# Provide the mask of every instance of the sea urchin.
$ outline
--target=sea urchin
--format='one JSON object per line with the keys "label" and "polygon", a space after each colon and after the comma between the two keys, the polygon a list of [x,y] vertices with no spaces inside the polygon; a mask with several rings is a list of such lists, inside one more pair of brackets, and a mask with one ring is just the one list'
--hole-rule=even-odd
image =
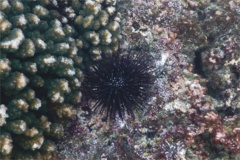
{"label": "sea urchin", "polygon": [[143,108],[150,96],[152,91],[152,87],[155,80],[153,72],[155,67],[151,56],[144,54],[128,54],[126,55],[118,55],[104,58],[104,59],[97,62],[89,69],[85,73],[85,79],[83,85],[84,89],[84,93],[87,101],[92,103],[94,105],[92,107],[94,111],[99,111],[99,113],[105,113],[106,117],[114,120],[117,114],[123,120],[126,114],[131,115],[134,119],[134,110],[139,110]]}

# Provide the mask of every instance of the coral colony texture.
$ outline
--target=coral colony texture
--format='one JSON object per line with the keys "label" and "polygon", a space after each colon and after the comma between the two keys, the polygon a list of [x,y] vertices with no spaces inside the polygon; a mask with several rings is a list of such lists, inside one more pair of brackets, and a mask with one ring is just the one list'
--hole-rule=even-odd
{"label": "coral colony texture", "polygon": [[95,1],[89,0],[29,0],[0,0],[0,52],[1,50],[0,65],[1,95],[0,112],[0,159],[12,159],[17,160],[24,159],[53,159],[57,157],[56,150],[56,141],[64,136],[64,123],[77,112],[73,107],[80,102],[82,94],[79,89],[84,76],[80,69],[83,59],[87,61],[100,59],[105,55],[113,54],[118,48],[120,14],[116,12],[114,0],[99,0]]}
{"label": "coral colony texture", "polygon": [[102,61],[98,61],[97,64],[93,65],[92,68],[85,72],[85,80],[83,84],[83,93],[86,97],[87,101],[93,102],[94,104],[92,108],[99,111],[99,113],[105,113],[107,118],[114,120],[117,114],[123,120],[125,116],[125,112],[133,117],[134,117],[134,110],[142,110],[150,96],[153,84],[155,79],[153,73],[154,69],[154,65],[153,61],[150,56],[132,53],[127,55],[116,55],[106,58]]}
{"label": "coral colony texture", "polygon": [[99,160],[173,160],[222,159],[227,160],[240,158],[240,0],[232,0],[112,0],[0,0],[0,69],[1,91],[0,116],[0,160],[17,159],[24,159]]}

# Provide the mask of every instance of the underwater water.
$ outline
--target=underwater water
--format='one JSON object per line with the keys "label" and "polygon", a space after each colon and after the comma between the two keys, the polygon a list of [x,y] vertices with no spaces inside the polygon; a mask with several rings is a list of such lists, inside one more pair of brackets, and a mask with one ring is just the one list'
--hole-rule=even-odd
{"label": "underwater water", "polygon": [[38,159],[81,160],[155,160],[240,159],[240,22],[240,0],[180,0],[30,0],[0,0],[0,79],[1,83],[0,98],[0,159]]}

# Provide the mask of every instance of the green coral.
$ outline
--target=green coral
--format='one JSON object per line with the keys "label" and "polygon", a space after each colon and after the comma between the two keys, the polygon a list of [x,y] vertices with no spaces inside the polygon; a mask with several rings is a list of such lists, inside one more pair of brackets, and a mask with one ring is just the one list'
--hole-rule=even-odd
{"label": "green coral", "polygon": [[56,146],[53,139],[61,138],[64,134],[63,121],[73,116],[76,112],[73,106],[80,102],[82,95],[79,89],[84,78],[80,69],[83,59],[91,58],[94,60],[101,59],[104,54],[112,54],[118,50],[118,42],[120,38],[120,14],[116,12],[115,4],[116,0],[80,0],[64,1],[68,3],[64,10],[58,6],[62,1],[58,1],[45,0],[41,1],[29,0],[0,0],[0,71],[1,89],[0,120],[0,159],[50,159],[55,157]]}

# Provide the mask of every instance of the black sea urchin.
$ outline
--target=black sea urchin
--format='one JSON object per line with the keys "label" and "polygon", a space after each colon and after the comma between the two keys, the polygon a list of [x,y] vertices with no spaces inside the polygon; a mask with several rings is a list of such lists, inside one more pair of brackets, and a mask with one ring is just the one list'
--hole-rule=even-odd
{"label": "black sea urchin", "polygon": [[94,111],[99,111],[99,113],[105,113],[106,117],[114,120],[117,114],[122,119],[124,119],[126,113],[134,118],[134,110],[139,110],[143,108],[150,96],[152,91],[152,86],[155,80],[153,72],[154,68],[155,68],[152,57],[147,55],[141,54],[130,54],[126,55],[120,55],[108,57],[100,61],[96,62],[90,69],[86,71],[84,83],[83,82],[84,91],[83,91],[86,96],[87,101],[94,102],[92,107]]}

